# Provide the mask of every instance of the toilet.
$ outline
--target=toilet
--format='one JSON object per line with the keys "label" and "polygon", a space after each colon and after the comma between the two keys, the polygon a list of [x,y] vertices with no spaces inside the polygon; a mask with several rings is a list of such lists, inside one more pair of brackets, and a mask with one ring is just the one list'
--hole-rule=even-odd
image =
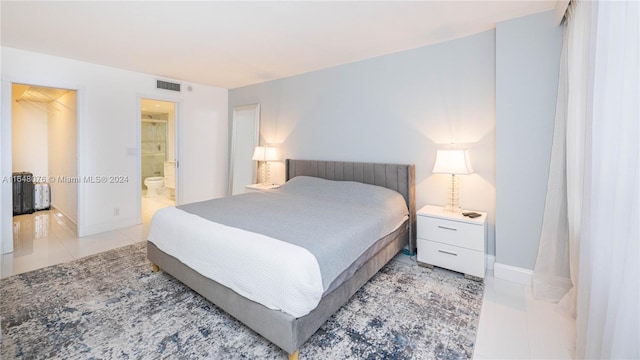
{"label": "toilet", "polygon": [[147,197],[151,198],[159,196],[158,195],[158,190],[162,188],[164,185],[164,178],[162,177],[148,177],[144,180],[144,184],[147,188],[146,198]]}

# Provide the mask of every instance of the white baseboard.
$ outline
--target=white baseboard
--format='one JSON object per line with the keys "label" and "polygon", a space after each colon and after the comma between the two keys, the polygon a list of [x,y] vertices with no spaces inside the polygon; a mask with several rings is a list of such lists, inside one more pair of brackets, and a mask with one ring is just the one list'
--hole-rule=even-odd
{"label": "white baseboard", "polygon": [[494,268],[494,278],[501,279],[527,285],[531,284],[533,272],[531,270],[508,265],[499,263],[495,263]]}
{"label": "white baseboard", "polygon": [[487,254],[485,257],[485,262],[487,271],[488,270],[493,270],[494,268],[495,261],[495,257],[496,256]]}
{"label": "white baseboard", "polygon": [[56,205],[51,204],[51,210],[56,213],[60,215],[61,219],[65,224],[68,227],[77,235],[78,233],[78,228],[77,224],[74,220],[61,210],[55,206]]}

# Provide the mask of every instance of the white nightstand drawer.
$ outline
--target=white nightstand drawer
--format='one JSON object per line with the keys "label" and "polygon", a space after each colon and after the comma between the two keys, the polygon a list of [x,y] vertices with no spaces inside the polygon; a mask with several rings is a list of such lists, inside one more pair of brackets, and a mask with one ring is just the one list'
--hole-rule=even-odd
{"label": "white nightstand drawer", "polygon": [[420,262],[445,268],[482,278],[484,278],[485,266],[484,261],[485,261],[483,252],[466,249],[423,239],[418,239],[418,249],[417,260]]}
{"label": "white nightstand drawer", "polygon": [[484,226],[480,225],[423,216],[417,216],[417,237],[421,239],[434,240],[465,248],[484,252]]}

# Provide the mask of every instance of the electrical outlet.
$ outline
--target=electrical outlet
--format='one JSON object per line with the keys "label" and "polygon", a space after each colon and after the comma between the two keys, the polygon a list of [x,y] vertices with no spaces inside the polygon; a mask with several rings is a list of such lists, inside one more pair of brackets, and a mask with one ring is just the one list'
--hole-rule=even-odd
{"label": "electrical outlet", "polygon": [[120,209],[116,207],[115,209],[114,207],[114,216],[118,216],[120,211]]}

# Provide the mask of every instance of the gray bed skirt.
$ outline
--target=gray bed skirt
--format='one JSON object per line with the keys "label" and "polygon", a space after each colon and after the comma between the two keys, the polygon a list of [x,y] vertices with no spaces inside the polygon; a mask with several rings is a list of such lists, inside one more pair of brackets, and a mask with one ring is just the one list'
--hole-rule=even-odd
{"label": "gray bed skirt", "polygon": [[161,251],[152,242],[147,242],[147,257],[157,266],[203,296],[238,320],[290,354],[292,354],[309,338],[361,287],[391,259],[408,244],[411,222],[408,220],[395,231],[379,240],[388,243],[362,266],[351,278],[323,297],[318,306],[311,312],[303,317],[297,318],[278,310],[273,310],[239,295],[232,290],[212,280],[201,275],[184,264],[176,258]]}

